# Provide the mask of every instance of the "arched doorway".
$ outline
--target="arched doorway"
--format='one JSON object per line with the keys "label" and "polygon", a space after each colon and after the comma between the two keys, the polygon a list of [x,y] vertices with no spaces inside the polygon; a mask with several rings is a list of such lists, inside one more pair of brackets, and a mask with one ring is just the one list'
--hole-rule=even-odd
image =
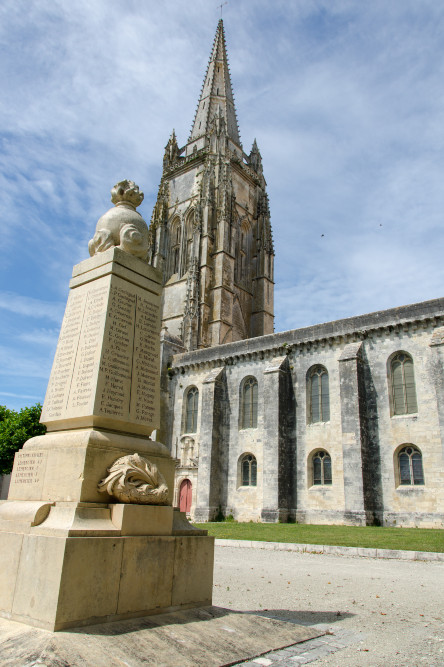
{"label": "arched doorway", "polygon": [[182,481],[180,486],[179,497],[179,509],[184,512],[189,513],[191,508],[192,492],[192,485],[190,479],[186,479]]}

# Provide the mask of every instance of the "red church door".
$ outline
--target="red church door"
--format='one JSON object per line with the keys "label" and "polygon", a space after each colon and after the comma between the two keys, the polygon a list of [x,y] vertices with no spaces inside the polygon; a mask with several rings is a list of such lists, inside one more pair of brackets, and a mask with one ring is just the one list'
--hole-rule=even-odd
{"label": "red church door", "polygon": [[192,485],[190,480],[187,479],[182,482],[180,486],[179,499],[179,507],[180,511],[185,511],[183,512],[189,513],[190,512],[192,496]]}

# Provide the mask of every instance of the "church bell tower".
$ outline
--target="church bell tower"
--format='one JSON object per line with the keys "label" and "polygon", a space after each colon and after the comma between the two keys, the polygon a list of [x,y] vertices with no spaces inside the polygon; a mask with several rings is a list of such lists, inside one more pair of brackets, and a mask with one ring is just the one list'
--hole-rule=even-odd
{"label": "church bell tower", "polygon": [[149,261],[162,272],[164,288],[162,323],[170,333],[181,339],[187,351],[273,333],[273,267],[274,255],[269,208],[261,156],[255,139],[249,156],[244,153],[240,139],[229,71],[223,21],[219,22],[188,143],[180,149],[173,130],[165,149],[162,178],[150,225],[150,248]]}

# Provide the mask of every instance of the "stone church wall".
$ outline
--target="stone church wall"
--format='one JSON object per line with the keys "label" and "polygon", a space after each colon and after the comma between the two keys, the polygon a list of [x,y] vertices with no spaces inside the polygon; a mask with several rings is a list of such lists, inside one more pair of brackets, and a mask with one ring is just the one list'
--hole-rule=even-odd
{"label": "stone church wall", "polygon": [[[192,516],[198,520],[209,520],[221,512],[241,520],[266,521],[291,520],[314,523],[378,524],[433,527],[444,525],[444,462],[442,438],[443,392],[442,371],[444,300],[421,304],[181,354],[174,357],[169,388],[174,401],[173,455],[180,458],[180,444],[186,436],[194,438],[196,461],[188,471],[193,487]],[[407,353],[413,358],[417,412],[393,416],[390,400],[390,360],[397,351]],[[315,365],[328,371],[330,419],[311,424],[307,378]],[[407,444],[421,451],[424,474],[424,485],[400,485],[398,453]],[[257,425],[253,428],[241,428],[241,386],[248,376],[257,380]],[[199,410],[196,434],[186,434],[183,429],[184,398],[190,385],[199,390]],[[313,458],[319,450],[329,454],[332,466],[332,484],[313,484]],[[257,483],[247,486],[241,483],[240,460],[246,454],[254,455],[257,465]],[[186,478],[187,470],[182,466],[178,471],[178,481]]]}

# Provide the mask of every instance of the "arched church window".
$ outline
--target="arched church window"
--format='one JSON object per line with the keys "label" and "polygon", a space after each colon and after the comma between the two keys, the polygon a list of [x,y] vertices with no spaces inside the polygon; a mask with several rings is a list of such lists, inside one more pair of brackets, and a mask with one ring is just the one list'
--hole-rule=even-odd
{"label": "arched church window", "polygon": [[331,458],[327,451],[321,450],[316,452],[312,458],[312,485],[332,485],[332,473]]}
{"label": "arched church window", "polygon": [[390,364],[391,402],[391,409],[392,415],[399,415],[417,413],[417,404],[413,360],[411,356],[404,352],[398,352],[392,358]]}
{"label": "arched church window", "polygon": [[193,243],[194,225],[195,215],[193,210],[189,215],[187,219],[186,226],[186,260],[185,265],[187,270],[190,268],[192,260]]}
{"label": "arched church window", "polygon": [[251,454],[244,454],[240,460],[240,471],[241,475],[240,486],[257,486],[257,462],[255,457]]}
{"label": "arched church window", "polygon": [[195,433],[197,430],[198,404],[198,399],[199,393],[197,388],[193,386],[187,389],[185,397],[185,426],[184,433]]}
{"label": "arched church window", "polygon": [[422,460],[422,455],[418,448],[411,445],[408,445],[400,450],[398,454],[399,480],[400,485],[424,485],[424,478]]}
{"label": "arched church window", "polygon": [[327,369],[324,366],[318,365],[309,370],[308,374],[308,404],[309,402],[308,419],[309,423],[328,422],[330,419],[329,382]]}
{"label": "arched church window", "polygon": [[257,428],[257,414],[258,392],[258,385],[257,380],[253,377],[249,377],[244,379],[241,385],[241,412],[240,429]]}

